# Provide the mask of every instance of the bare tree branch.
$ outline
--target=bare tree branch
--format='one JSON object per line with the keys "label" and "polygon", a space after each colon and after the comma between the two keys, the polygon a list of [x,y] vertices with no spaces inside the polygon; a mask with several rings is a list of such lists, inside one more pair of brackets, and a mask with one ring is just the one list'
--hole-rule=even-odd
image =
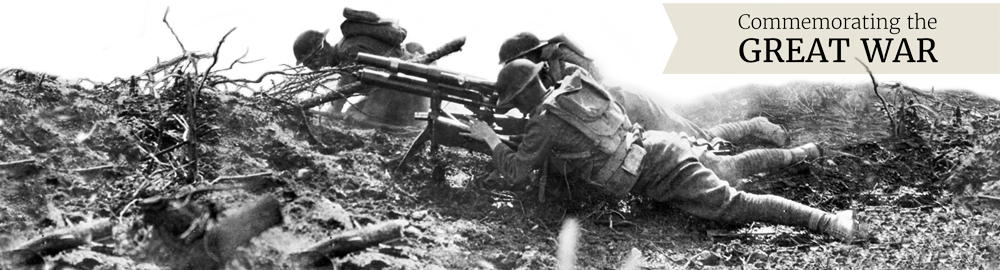
{"label": "bare tree branch", "polygon": [[16,165],[31,164],[35,162],[35,159],[27,159],[23,160],[13,161],[10,162],[0,163],[0,167],[12,166]]}
{"label": "bare tree branch", "polygon": [[878,85],[871,71],[866,64],[862,62],[859,58],[855,57],[856,60],[864,66],[867,72],[870,76],[873,86],[873,90],[876,95],[880,100],[883,106],[883,108],[890,121],[891,127],[892,127],[892,131],[894,138],[896,135],[897,127],[895,121],[893,117],[893,112],[889,110],[888,106],[885,100],[878,91]]}
{"label": "bare tree branch", "polygon": [[242,180],[256,177],[265,176],[269,176],[273,175],[273,172],[263,172],[261,173],[257,173],[244,175],[228,176],[220,176],[213,180],[208,183],[210,184],[214,184],[221,181],[234,180]]}
{"label": "bare tree branch", "polygon": [[173,35],[180,46],[184,55],[186,55],[187,51],[184,45],[179,38],[167,20],[167,16],[169,12],[169,7],[168,5],[165,12],[163,17],[162,22],[165,23],[168,28]]}

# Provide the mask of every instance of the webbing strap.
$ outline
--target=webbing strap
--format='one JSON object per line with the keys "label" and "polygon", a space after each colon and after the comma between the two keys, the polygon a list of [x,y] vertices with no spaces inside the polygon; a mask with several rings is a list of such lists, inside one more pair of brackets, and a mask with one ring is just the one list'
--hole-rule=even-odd
{"label": "webbing strap", "polygon": [[619,168],[623,163],[628,152],[629,147],[635,140],[635,134],[632,132],[627,132],[625,139],[618,146],[616,150],[596,175],[596,179],[591,180],[596,183],[603,183],[609,179]]}

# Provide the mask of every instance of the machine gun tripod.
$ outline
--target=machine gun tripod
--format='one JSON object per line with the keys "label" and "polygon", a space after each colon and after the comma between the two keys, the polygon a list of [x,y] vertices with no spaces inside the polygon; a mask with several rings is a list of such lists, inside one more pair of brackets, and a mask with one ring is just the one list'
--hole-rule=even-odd
{"label": "machine gun tripod", "polygon": [[[437,67],[359,52],[357,62],[365,67],[358,71],[358,77],[363,84],[381,87],[388,89],[430,98],[430,112],[415,114],[416,119],[427,121],[426,128],[413,141],[394,171],[398,171],[427,141],[431,142],[431,154],[436,153],[441,145],[460,147],[479,152],[488,153],[492,152],[485,143],[460,136],[469,128],[463,123],[474,117],[499,127],[498,135],[511,135],[522,134],[526,121],[502,115],[494,115],[495,86],[493,81],[442,69]],[[443,111],[440,104],[445,101],[464,105],[473,114],[454,114]],[[511,147],[516,147],[517,136],[504,136],[503,141]]]}

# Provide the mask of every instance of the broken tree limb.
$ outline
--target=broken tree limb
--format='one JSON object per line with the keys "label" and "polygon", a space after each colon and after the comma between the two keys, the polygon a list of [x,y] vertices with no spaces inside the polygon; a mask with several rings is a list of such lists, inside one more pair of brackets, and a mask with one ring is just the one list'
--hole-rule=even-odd
{"label": "broken tree limb", "polygon": [[[327,102],[350,96],[364,89],[359,81],[343,86],[323,95],[311,98],[300,102],[299,106],[304,110],[321,105]],[[465,42],[465,37],[461,37],[447,43],[435,50],[427,54],[423,55],[407,60],[407,62],[425,64],[429,64],[443,57],[455,52],[460,51]]]}
{"label": "broken tree limb", "polygon": [[296,74],[285,73],[284,71],[272,71],[261,74],[256,80],[244,79],[222,80],[213,82],[209,85],[213,87],[216,85],[228,83],[261,83],[266,76],[273,75],[295,76]]}
{"label": "broken tree limb", "polygon": [[363,250],[369,247],[377,245],[384,242],[404,237],[403,232],[404,227],[410,224],[405,220],[393,220],[376,224],[363,228],[343,232],[332,237],[328,240],[321,243],[305,251],[298,253],[292,255],[292,260],[296,262],[301,266],[319,266],[324,265],[327,257],[342,257],[353,252]]}
{"label": "broken tree limb", "polygon": [[[186,132],[191,136],[187,136],[186,141],[190,141],[188,148],[190,162],[190,166],[188,167],[188,177],[190,177],[189,184],[198,180],[198,161],[199,157],[197,149],[198,148],[197,133],[196,129],[197,127],[196,122],[197,93],[200,93],[200,89],[192,89],[191,84],[194,78],[188,77],[184,83],[188,87],[187,108],[187,126],[191,127],[190,132]],[[197,74],[197,65],[195,65],[195,70]]]}
{"label": "broken tree limb", "polygon": [[978,199],[990,200],[994,202],[1000,202],[1000,197],[991,196],[987,195],[975,195],[974,197]]}
{"label": "broken tree limb", "polygon": [[0,163],[0,175],[29,175],[37,172],[42,169],[41,162],[44,161],[33,159],[27,159],[21,160],[8,162],[4,163]]}
{"label": "broken tree limb", "polygon": [[165,11],[164,15],[161,22],[165,23],[168,28],[177,41],[181,48],[183,53],[186,55],[187,51],[184,45],[179,38],[176,33],[167,20],[167,16],[169,13],[169,6],[168,6]]}
{"label": "broken tree limb", "polygon": [[[196,111],[198,99],[201,90],[205,88],[206,83],[212,74],[212,70],[218,62],[218,56],[221,48],[227,37],[237,28],[233,26],[220,40],[216,48],[212,55],[212,61],[210,65],[205,71],[198,85],[196,89],[189,89],[188,120],[188,124],[193,127],[189,140],[190,142],[188,147],[190,152],[190,158],[193,163],[189,169],[189,173],[192,182],[198,180],[198,165],[199,157],[197,149],[199,144],[198,137]],[[197,65],[195,65],[195,70],[197,74]],[[190,87],[190,78],[188,84]]]}
{"label": "broken tree limb", "polygon": [[878,91],[878,84],[875,79],[871,71],[859,58],[855,57],[856,60],[864,66],[867,72],[870,76],[873,86],[873,90],[876,95],[880,100],[884,110],[886,114],[889,119],[893,134],[894,138],[896,136],[897,126],[890,110],[889,109],[887,104],[885,100]]}
{"label": "broken tree limb", "polygon": [[39,260],[45,256],[52,256],[64,251],[74,249],[92,242],[103,240],[112,237],[112,228],[114,224],[110,219],[104,218],[77,225],[73,227],[56,230],[41,237],[35,238],[11,250],[3,252],[0,256],[4,262],[12,266],[18,267],[22,267],[36,264],[45,260]]}
{"label": "broken tree limb", "polygon": [[109,169],[111,169],[115,167],[115,165],[110,164],[108,165],[104,165],[92,167],[84,168],[71,169],[69,172],[74,173],[83,173],[88,172],[99,171]]}
{"label": "broken tree limb", "polygon": [[41,89],[42,87],[42,83],[45,82],[45,76],[49,75],[49,69],[46,69],[42,70],[42,76],[38,76],[38,84],[35,84],[35,89]]}
{"label": "broken tree limb", "polygon": [[250,174],[245,175],[227,176],[221,176],[208,183],[210,184],[214,184],[220,181],[235,180],[241,180],[258,177],[263,176],[270,176],[274,173],[272,172],[264,172],[260,173]]}
{"label": "broken tree limb", "polygon": [[312,131],[312,129],[309,124],[308,117],[306,114],[304,109],[300,107],[299,112],[302,120],[301,124],[302,130],[304,130],[309,137],[310,143],[319,145],[324,148],[327,148],[328,146],[320,140],[318,138]]}
{"label": "broken tree limb", "polygon": [[12,161],[10,162],[0,163],[0,168],[10,166],[22,165],[35,163],[36,159],[23,159],[25,160]]}
{"label": "broken tree limb", "polygon": [[365,89],[360,82],[354,82],[337,88],[332,91],[320,96],[314,97],[303,101],[298,105],[304,110],[318,106],[327,102],[339,99],[348,97]]}
{"label": "broken tree limb", "polygon": [[217,45],[216,49],[212,55],[213,61],[210,65],[206,70],[198,89],[200,91],[204,87],[206,82],[212,73],[210,72],[218,62],[218,55],[222,45],[226,39],[232,32],[236,30],[236,27],[233,27],[221,38]]}

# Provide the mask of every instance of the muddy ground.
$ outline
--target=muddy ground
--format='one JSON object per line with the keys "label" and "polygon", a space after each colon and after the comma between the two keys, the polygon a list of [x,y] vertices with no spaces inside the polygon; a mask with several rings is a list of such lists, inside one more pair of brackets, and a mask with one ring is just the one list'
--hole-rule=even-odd
{"label": "muddy ground", "polygon": [[[5,70],[0,81],[0,236],[4,267],[39,269],[271,269],[541,269],[554,267],[557,235],[565,217],[578,217],[581,225],[577,265],[581,269],[618,269],[633,248],[642,253],[640,269],[806,269],[843,268],[930,269],[941,268],[994,269],[1000,266],[997,167],[1000,133],[1000,102],[965,91],[910,90],[885,84],[880,88],[884,103],[873,93],[871,84],[854,85],[793,83],[777,87],[751,85],[676,108],[703,126],[764,115],[792,132],[793,145],[818,142],[835,155],[750,177],[747,191],[784,196],[829,211],[856,209],[874,226],[874,238],[848,245],[800,229],[766,224],[722,224],[693,217],[668,206],[637,197],[622,201],[570,200],[562,185],[552,184],[544,203],[538,201],[537,190],[496,191],[482,181],[490,174],[489,156],[446,147],[435,157],[423,151],[401,171],[392,170],[420,128],[364,129],[311,113],[287,113],[287,103],[272,97],[211,90],[200,91],[195,112],[202,121],[192,128],[185,121],[189,106],[185,82],[178,80],[148,88],[126,79],[84,87],[32,72]],[[300,253],[339,233],[392,220],[403,220],[402,237],[360,250],[334,254],[304,263]],[[24,249],[32,239],[97,222],[111,226],[110,230],[85,230],[72,236],[83,240],[55,252]],[[738,150],[769,147],[761,142],[737,142]],[[197,148],[181,145],[194,132],[199,133]],[[224,235],[246,240],[231,244]]]}

